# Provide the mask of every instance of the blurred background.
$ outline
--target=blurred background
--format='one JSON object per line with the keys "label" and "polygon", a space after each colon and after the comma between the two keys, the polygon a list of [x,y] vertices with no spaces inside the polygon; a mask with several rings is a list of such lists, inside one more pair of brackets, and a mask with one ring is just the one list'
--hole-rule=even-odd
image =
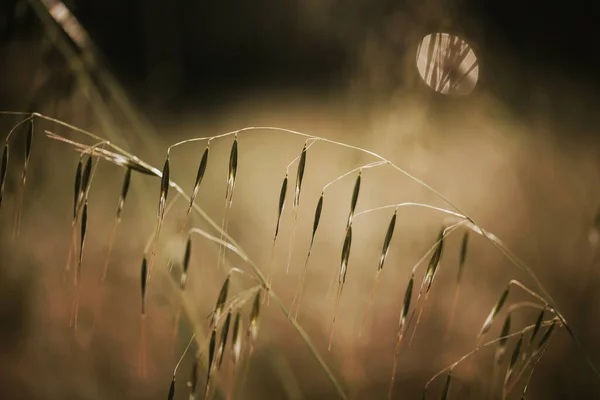
{"label": "blurred background", "polygon": [[[581,352],[600,367],[597,245],[600,207],[598,57],[595,29],[597,6],[582,1],[554,7],[546,2],[404,1],[186,1],[4,0],[0,5],[0,110],[36,111],[96,133],[161,169],[168,145],[187,138],[211,136],[250,126],[278,126],[361,147],[380,154],[434,187],[487,230],[497,235],[534,271],[575,332],[583,350],[560,328],[533,374],[526,399],[584,399],[600,397],[600,378],[594,375]],[[94,142],[58,124],[36,119],[19,235],[13,236],[24,159],[25,129],[16,130],[11,138],[8,170],[0,216],[0,394],[3,399],[165,399],[176,364],[195,327],[206,335],[208,320],[227,272],[217,268],[218,247],[199,236],[194,236],[189,283],[184,294],[189,314],[176,322],[182,296],[176,286],[186,238],[181,232],[187,202],[176,198],[160,235],[154,276],[148,292],[147,377],[137,376],[140,333],[140,267],[145,248],[155,228],[160,179],[135,173],[117,233],[106,280],[101,282],[124,171],[111,163],[100,161],[91,188],[78,330],[68,327],[74,292],[72,272],[64,274],[71,234],[74,171],[79,157],[69,145],[45,138],[44,129],[90,145]],[[387,398],[400,312],[411,269],[435,241],[441,225],[453,222],[432,210],[407,207],[399,209],[395,233],[368,318],[364,317],[392,208],[359,216],[354,221],[352,250],[331,351],[326,350],[336,298],[330,283],[337,272],[355,173],[328,187],[298,319],[351,399]],[[454,319],[451,323],[462,228],[447,239],[440,267],[412,345],[403,344],[395,377],[394,398],[419,398],[428,379],[477,346],[477,332],[511,278],[536,289],[536,283],[483,238],[472,234]],[[305,139],[292,134],[258,129],[239,134],[239,167],[227,231],[265,273],[269,266],[281,183],[289,163],[300,154]],[[337,392],[283,312],[272,301],[261,313],[259,337],[249,363],[246,357],[236,377],[234,399],[337,399]],[[274,259],[274,290],[289,308],[302,275],[317,201],[324,186],[337,177],[375,159],[363,153],[319,141],[309,149],[295,235],[291,201],[296,165],[289,167],[290,184]],[[386,166],[364,170],[357,211],[410,201],[452,208],[422,186]],[[454,369],[449,399],[499,398],[508,359],[495,372],[493,345]],[[210,160],[197,202],[218,225],[222,221],[231,136],[212,141]],[[446,89],[427,68],[437,56],[422,51],[445,32],[466,50],[465,63],[446,73]],[[171,150],[171,177],[190,193],[205,143],[197,142]],[[175,399],[189,398],[188,382],[194,352],[206,352],[206,341],[193,345],[178,370]],[[232,392],[228,348],[225,367],[217,374],[215,399]],[[539,311],[521,307],[511,314],[513,331],[535,322]],[[231,297],[257,283],[245,275],[233,274]],[[23,116],[1,115],[2,139]],[[528,369],[506,398],[520,398],[529,373]],[[487,338],[498,337],[506,309],[497,318]],[[427,390],[431,399],[440,396],[444,375]],[[218,235],[204,220],[195,214],[190,223]],[[514,289],[508,298],[511,304],[532,299]],[[250,272],[249,266],[228,253],[228,264]],[[247,325],[251,303],[240,309]],[[508,344],[509,355],[517,342],[514,337]],[[422,280],[423,264],[417,275],[417,288]],[[285,273],[290,250],[292,267]]]}

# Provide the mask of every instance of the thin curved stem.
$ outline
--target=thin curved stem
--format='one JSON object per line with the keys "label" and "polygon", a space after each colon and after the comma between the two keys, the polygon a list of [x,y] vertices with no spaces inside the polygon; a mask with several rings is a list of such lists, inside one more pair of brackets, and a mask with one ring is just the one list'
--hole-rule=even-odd
{"label": "thin curved stem", "polygon": [[[513,337],[519,336],[530,330],[531,330],[535,327],[535,323],[527,326],[520,331],[501,336],[495,339],[489,341],[483,344],[478,346],[474,349],[464,355],[456,361],[443,369],[437,373],[427,382],[425,386],[426,391],[428,387],[436,378],[454,368],[468,358],[485,348],[495,344],[503,340]],[[553,320],[542,322],[542,326],[547,326],[551,325]]]}

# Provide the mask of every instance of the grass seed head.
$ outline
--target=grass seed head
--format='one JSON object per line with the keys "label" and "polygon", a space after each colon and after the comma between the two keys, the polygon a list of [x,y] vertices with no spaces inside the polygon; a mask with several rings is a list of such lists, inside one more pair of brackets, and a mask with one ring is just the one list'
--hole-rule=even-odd
{"label": "grass seed head", "polygon": [[175,396],[175,376],[173,376],[173,377],[170,384],[168,395],[168,400],[174,400]]}
{"label": "grass seed head", "polygon": [[275,234],[275,239],[277,238],[280,226],[281,217],[284,209],[285,203],[285,199],[287,190],[288,180],[288,174],[286,173],[281,187],[278,206],[278,213]]}
{"label": "grass seed head", "polygon": [[259,321],[261,305],[261,290],[258,290],[255,296],[250,316],[250,320],[248,328],[248,333],[250,337],[252,342],[256,341],[258,335],[259,325]]}
{"label": "grass seed head", "polygon": [[209,346],[209,356],[208,361],[207,376],[205,388],[205,398],[207,398],[210,383],[210,379],[214,368],[213,364],[214,362],[216,343],[216,330],[213,329],[211,335]]}
{"label": "grass seed head", "polygon": [[220,341],[218,351],[217,363],[217,367],[219,370],[223,361],[225,350],[228,338],[230,324],[231,318],[231,312],[229,312],[222,327]]}
{"label": "grass seed head", "polygon": [[513,351],[508,369],[507,370],[505,378],[505,387],[510,380],[514,371],[516,365],[519,359],[520,354],[523,340],[523,334],[521,334],[517,343]]}
{"label": "grass seed head", "polygon": [[159,201],[158,216],[159,220],[162,220],[165,211],[168,194],[170,178],[170,172],[169,157],[167,156],[163,167],[161,180],[160,195]]}
{"label": "grass seed head", "polygon": [[543,309],[540,313],[537,319],[532,332],[529,343],[530,345],[534,343],[533,342],[537,334],[538,333],[544,318],[545,310]]}
{"label": "grass seed head", "polygon": [[221,318],[228,295],[230,276],[228,275],[222,286],[214,309],[213,316],[211,323],[211,327],[215,327]]}
{"label": "grass seed head", "polygon": [[347,225],[348,226],[352,223],[352,219],[354,215],[360,191],[362,172],[363,171],[359,170],[355,183],[353,190],[350,207],[350,211],[348,220]]}
{"label": "grass seed head", "polygon": [[86,236],[87,231],[88,213],[88,204],[86,200],[83,206],[83,208],[81,219],[80,243],[79,259],[79,263],[78,270],[81,271],[81,265],[83,256],[83,252]]}
{"label": "grass seed head", "polygon": [[352,238],[352,227],[353,226],[349,225],[346,231],[346,235],[344,240],[341,257],[341,264],[339,278],[339,284],[342,285],[345,283],[348,263],[350,255],[351,246]]}
{"label": "grass seed head", "polygon": [[508,341],[508,337],[506,337],[510,334],[511,320],[511,316],[509,312],[505,320],[501,331],[497,349],[496,352],[496,360],[497,364],[501,364],[503,360],[503,357],[506,351],[506,346]]}
{"label": "grass seed head", "polygon": [[182,290],[184,290],[186,285],[188,273],[188,271],[191,255],[191,234],[190,234],[187,241],[184,255],[183,264],[183,272],[182,272],[180,285]]}
{"label": "grass seed head", "polygon": [[9,148],[8,143],[6,143],[3,150],[1,163],[0,170],[0,207],[1,207],[3,196],[6,179],[7,173],[8,162],[9,152]]}
{"label": "grass seed head", "polygon": [[89,188],[91,176],[92,168],[92,157],[93,156],[89,155],[86,162],[85,166],[83,170],[81,181],[80,194],[80,198],[84,197]]}
{"label": "grass seed head", "polygon": [[311,239],[311,244],[314,240],[314,238],[319,225],[320,220],[323,207],[324,195],[324,193],[321,193],[321,195],[319,199],[315,210],[315,214],[313,223],[313,227]]}
{"label": "grass seed head", "polygon": [[242,335],[242,328],[241,313],[238,311],[235,318],[233,330],[232,347],[232,359],[234,366],[238,363],[241,357],[242,343],[243,340]]}
{"label": "grass seed head", "polygon": [[428,266],[426,275],[427,279],[427,285],[425,293],[429,293],[440,263],[442,255],[444,242],[444,232],[445,228],[443,226],[439,233],[437,245],[430,259]]}
{"label": "grass seed head", "polygon": [[80,158],[77,165],[76,169],[74,185],[74,198],[73,217],[73,221],[75,221],[77,217],[77,213],[79,205],[79,200],[81,195],[82,181],[82,172],[83,166],[81,158]]}
{"label": "grass seed head", "polygon": [[298,165],[296,180],[294,198],[293,204],[294,208],[299,206],[300,195],[302,186],[303,178],[306,164],[307,150],[307,144],[305,143],[301,153],[300,159]]}
{"label": "grass seed head", "polygon": [[126,171],[124,178],[117,211],[117,219],[120,220],[125,201],[126,200],[130,185],[131,176],[132,168],[127,168]]}
{"label": "grass seed head", "polygon": [[190,197],[190,203],[187,212],[188,216],[189,215],[199,191],[199,188],[206,170],[208,161],[209,151],[210,148],[208,144],[205,149],[199,165],[194,185],[192,194]]}
{"label": "grass seed head", "polygon": [[386,233],[379,262],[377,270],[379,273],[383,269],[384,263],[388,253],[389,248],[394,232],[396,221],[397,215],[397,211],[395,211],[389,223]]}
{"label": "grass seed head", "polygon": [[141,298],[142,302],[141,311],[142,315],[145,315],[145,311],[146,295],[147,287],[148,269],[147,260],[146,256],[144,256],[142,261],[141,272]]}
{"label": "grass seed head", "polygon": [[231,200],[233,193],[237,173],[238,161],[238,139],[236,133],[231,149],[230,154],[229,165],[228,178],[227,185],[226,198],[227,199]]}
{"label": "grass seed head", "polygon": [[403,307],[401,311],[399,322],[400,330],[399,329],[401,335],[406,325],[406,318],[409,312],[410,308],[411,301],[413,288],[414,284],[414,272],[409,281],[406,289],[404,298],[403,303]]}
{"label": "grass seed head", "polygon": [[543,346],[547,343],[555,327],[556,323],[556,319],[554,319],[551,324],[542,337],[535,351],[535,353],[537,353],[542,350]]}
{"label": "grass seed head", "polygon": [[509,293],[510,285],[504,290],[499,300],[490,313],[486,319],[480,331],[478,336],[481,337],[487,333],[491,327],[492,324],[495,317],[499,312],[503,306],[506,300]]}
{"label": "grass seed head", "polygon": [[461,246],[458,271],[457,278],[457,282],[460,283],[462,278],[464,267],[466,260],[467,251],[469,235],[468,231],[464,233],[461,245]]}

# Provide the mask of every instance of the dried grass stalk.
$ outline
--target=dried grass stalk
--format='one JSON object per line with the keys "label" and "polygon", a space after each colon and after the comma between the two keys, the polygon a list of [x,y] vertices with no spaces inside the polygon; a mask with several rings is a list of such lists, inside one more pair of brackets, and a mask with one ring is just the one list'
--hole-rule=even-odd
{"label": "dried grass stalk", "polygon": [[510,285],[504,290],[499,300],[493,308],[486,319],[478,335],[478,339],[482,337],[489,331],[496,316],[504,305],[509,293]]}

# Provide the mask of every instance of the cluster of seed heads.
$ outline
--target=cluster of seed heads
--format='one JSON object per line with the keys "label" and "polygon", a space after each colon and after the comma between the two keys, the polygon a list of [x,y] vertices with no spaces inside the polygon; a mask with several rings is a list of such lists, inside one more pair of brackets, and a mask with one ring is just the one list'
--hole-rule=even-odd
{"label": "cluster of seed heads", "polygon": [[[293,300],[298,314],[306,272],[323,210],[325,191],[329,185],[357,171],[351,198],[339,265],[337,294],[329,344],[330,349],[341,296],[346,281],[351,250],[354,218],[358,215],[391,207],[395,208],[384,235],[383,243],[375,272],[375,282],[365,314],[365,321],[391,246],[397,219],[398,207],[410,205],[431,208],[459,218],[459,223],[441,229],[431,254],[417,298],[427,299],[440,268],[446,236],[462,224],[471,230],[491,241],[504,252],[508,251],[499,240],[479,227],[466,215],[418,203],[405,203],[380,207],[356,213],[362,181],[363,169],[388,165],[434,192],[437,192],[387,160],[371,152],[336,142],[291,131],[287,131],[307,138],[299,156],[292,204],[293,221],[288,252],[288,271],[290,266],[308,150],[318,140],[362,151],[381,160],[364,165],[333,180],[323,188],[316,205],[309,248],[306,257],[300,283]],[[145,251],[141,269],[141,316],[146,316],[148,288],[161,229],[166,214],[169,188],[174,187],[180,195],[185,193],[171,179],[169,150],[162,172],[104,140],[92,146],[85,145],[46,131],[47,137],[73,145],[80,153],[75,175],[72,226],[72,238],[66,270],[70,268],[72,252],[77,255],[75,279],[77,290],[72,315],[76,324],[83,255],[88,225],[88,195],[93,174],[93,157],[98,157],[124,168],[125,173],[103,275],[104,281],[117,226],[121,220],[133,172],[160,177],[160,186],[156,228],[149,260]],[[285,206],[289,175],[287,170],[280,189],[268,277],[264,278],[260,272],[255,272],[261,283],[254,296],[245,336],[240,308],[245,299],[241,297],[227,304],[232,274],[228,274],[221,288],[209,321],[208,364],[204,396],[208,396],[213,376],[222,366],[233,317],[231,333],[231,362],[234,368],[241,362],[243,349],[247,348],[250,354],[258,336],[262,292],[273,297],[271,282],[271,266]],[[518,287],[541,302],[542,310],[533,325],[511,334],[511,311],[507,314],[499,338],[483,344],[432,378],[445,373],[446,379],[441,396],[442,400],[449,397],[454,367],[479,349],[497,343],[495,363],[500,366],[511,336],[520,336],[514,348],[504,377],[503,392],[509,391],[525,369],[523,363],[525,353],[529,354],[528,362],[535,365],[543,355],[555,326],[565,326],[573,338],[572,332],[564,319],[545,298],[516,281],[512,280],[490,312],[478,334],[479,341],[488,333],[507,300],[511,285]],[[186,212],[187,219],[195,205],[208,164],[211,140],[233,134],[234,138],[230,151],[225,198],[225,206],[219,239],[206,235],[219,244],[218,267],[224,262],[224,248],[234,249],[247,262],[256,267],[227,234],[228,224],[238,169],[238,133],[247,129],[219,136],[187,140],[171,147],[199,140],[208,140],[201,158]],[[391,396],[400,347],[411,322],[413,314],[420,308],[417,326],[423,309],[422,303],[412,310],[411,303],[419,261],[413,268],[406,288],[400,314],[390,391]],[[34,117],[63,125],[98,140],[96,136],[57,120],[37,114],[32,114],[18,124],[29,123],[25,141],[25,154],[21,184],[21,194],[26,181],[34,133]],[[2,203],[7,175],[9,154],[9,137],[16,127],[8,135],[2,153],[0,168],[0,208]],[[186,243],[179,286],[181,293],[185,291],[191,260],[191,230]],[[456,302],[465,267],[469,237],[466,230],[461,244],[457,275]],[[191,399],[195,398],[201,359],[197,355],[191,371]],[[324,362],[315,354],[343,398],[344,393]],[[169,387],[168,399],[173,399],[175,394],[175,379],[178,363]],[[544,325],[548,327],[536,346],[535,340]],[[80,221],[79,246],[76,246],[76,226]],[[141,347],[143,351],[144,325],[142,317],[142,332]],[[532,333],[528,342],[523,338],[530,329]],[[17,233],[20,214],[18,210],[15,227]],[[552,319],[545,322],[545,316],[552,313]],[[294,321],[295,328],[300,331],[301,327]],[[423,392],[425,398],[430,381]],[[104,149],[106,144],[115,151]],[[303,336],[314,352],[312,344]],[[146,361],[141,350],[140,359]]]}

